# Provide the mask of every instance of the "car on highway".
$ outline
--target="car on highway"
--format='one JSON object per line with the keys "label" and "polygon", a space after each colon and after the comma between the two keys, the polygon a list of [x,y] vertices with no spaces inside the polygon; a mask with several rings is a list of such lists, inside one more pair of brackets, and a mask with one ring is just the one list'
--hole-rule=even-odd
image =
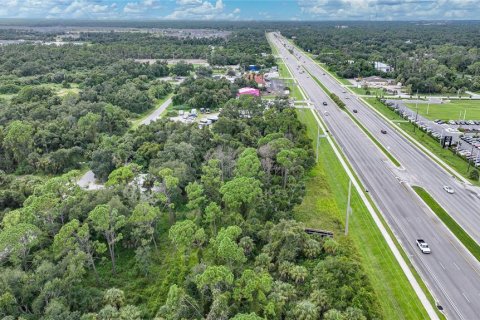
{"label": "car on highway", "polygon": [[382,129],[381,132],[383,134],[387,134],[387,131],[384,129]]}
{"label": "car on highway", "polygon": [[422,253],[426,254],[430,254],[431,252],[431,250],[426,242],[422,239],[417,239],[416,241],[417,245],[420,249]]}
{"label": "car on highway", "polygon": [[358,113],[358,110],[357,109],[353,109],[353,113]]}
{"label": "car on highway", "polygon": [[444,186],[443,187],[443,188],[447,193],[452,194],[454,193],[454,189],[451,187],[446,185]]}
{"label": "car on highway", "polygon": [[327,106],[327,102],[324,101],[323,104],[325,106]]}

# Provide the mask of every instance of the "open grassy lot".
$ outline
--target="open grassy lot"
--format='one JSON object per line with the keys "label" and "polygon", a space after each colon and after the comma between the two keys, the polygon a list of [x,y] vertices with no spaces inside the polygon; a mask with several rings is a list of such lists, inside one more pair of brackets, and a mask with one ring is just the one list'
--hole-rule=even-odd
{"label": "open grassy lot", "polygon": [[[450,102],[446,102],[442,104],[430,104],[427,115],[427,104],[418,104],[418,112],[423,116],[431,120],[438,119],[450,120],[463,119],[466,110],[465,119],[468,120],[480,120],[480,100],[451,100]],[[415,104],[406,104],[413,110],[415,110]]]}
{"label": "open grassy lot", "polygon": [[353,87],[349,87],[349,89],[356,93],[360,95],[383,96],[381,95],[384,95],[384,91],[382,89],[378,88],[370,88],[369,87],[368,92],[363,87],[359,88],[355,86],[351,86]]}
{"label": "open grassy lot", "polygon": [[[351,202],[353,211],[350,221],[350,231],[348,239],[343,236],[348,185],[348,177],[327,141],[321,139],[319,162],[309,175],[307,182],[307,193],[301,205],[296,208],[296,218],[311,227],[333,231],[339,241],[345,240],[350,241],[359,254],[359,258],[368,275],[381,306],[382,318],[387,319],[427,319],[428,316],[411,286],[387,245],[360,197],[357,192],[353,189]],[[308,135],[314,142],[314,147],[316,147],[317,124],[310,109],[298,109],[297,112],[300,120],[307,125]]]}
{"label": "open grassy lot", "polygon": [[480,247],[475,240],[468,235],[461,227],[435,200],[427,191],[422,188],[417,186],[413,186],[414,190],[431,209],[443,222],[450,230],[465,246],[472,254],[476,259],[480,261]]}
{"label": "open grassy lot", "polygon": [[[466,178],[468,178],[468,171],[467,173],[468,164],[464,159],[456,155],[447,149],[443,149],[440,144],[439,141],[418,128],[414,132],[414,127],[412,123],[406,121],[396,113],[384,105],[375,98],[364,98],[368,103],[385,116],[396,124],[413,138],[435,154],[446,163],[454,169],[460,174]],[[470,180],[471,183],[479,185],[479,181]]]}

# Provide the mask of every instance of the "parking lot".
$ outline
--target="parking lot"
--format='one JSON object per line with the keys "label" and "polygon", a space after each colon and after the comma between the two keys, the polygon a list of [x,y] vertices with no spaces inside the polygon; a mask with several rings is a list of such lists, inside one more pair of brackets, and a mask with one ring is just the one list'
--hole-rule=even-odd
{"label": "parking lot", "polygon": [[444,136],[452,136],[452,145],[457,153],[471,163],[474,167],[480,167],[480,120],[465,120],[439,119],[431,120],[424,117],[408,107],[406,103],[428,103],[427,101],[421,100],[417,101],[413,100],[386,100],[385,102],[405,119],[412,123],[416,123],[419,129],[424,131],[430,134],[441,143]]}

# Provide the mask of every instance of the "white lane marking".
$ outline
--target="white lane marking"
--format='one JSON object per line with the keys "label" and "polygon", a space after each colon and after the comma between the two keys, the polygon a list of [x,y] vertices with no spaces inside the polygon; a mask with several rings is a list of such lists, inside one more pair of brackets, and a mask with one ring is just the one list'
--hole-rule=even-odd
{"label": "white lane marking", "polygon": [[468,298],[465,293],[462,293],[463,297],[464,296],[468,303],[471,303],[469,299]]}
{"label": "white lane marking", "polygon": [[454,262],[453,263],[458,270],[460,270],[459,266]]}
{"label": "white lane marking", "polygon": [[446,269],[441,262],[439,262],[440,265],[445,271]]}

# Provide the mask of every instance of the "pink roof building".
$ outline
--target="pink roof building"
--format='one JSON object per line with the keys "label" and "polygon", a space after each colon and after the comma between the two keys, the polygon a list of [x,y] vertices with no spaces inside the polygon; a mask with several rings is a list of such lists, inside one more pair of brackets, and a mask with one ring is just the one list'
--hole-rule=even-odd
{"label": "pink roof building", "polygon": [[244,95],[260,96],[260,90],[258,89],[246,87],[238,90],[237,96]]}

